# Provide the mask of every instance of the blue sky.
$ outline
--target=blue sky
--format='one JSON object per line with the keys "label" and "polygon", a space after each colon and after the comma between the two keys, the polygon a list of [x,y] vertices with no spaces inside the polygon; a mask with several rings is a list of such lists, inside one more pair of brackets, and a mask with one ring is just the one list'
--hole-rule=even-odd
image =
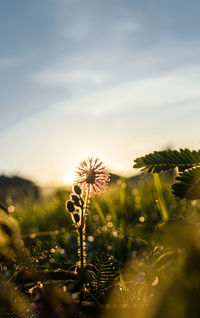
{"label": "blue sky", "polygon": [[16,173],[32,178],[41,183],[58,182],[73,169],[78,162],[89,155],[99,156],[113,171],[128,175],[134,173],[132,167],[133,159],[150,151],[162,149],[169,145],[179,147],[199,148],[200,138],[199,132],[200,104],[200,22],[199,18],[200,4],[198,0],[185,1],[157,0],[106,1],[102,0],[0,0],[0,94],[1,98],[0,145],[2,150],[0,173]]}

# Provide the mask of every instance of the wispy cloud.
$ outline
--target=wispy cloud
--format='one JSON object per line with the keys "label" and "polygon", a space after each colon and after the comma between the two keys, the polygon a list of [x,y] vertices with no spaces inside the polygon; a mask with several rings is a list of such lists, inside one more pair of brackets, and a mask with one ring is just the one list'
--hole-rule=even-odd
{"label": "wispy cloud", "polygon": [[4,70],[14,67],[18,65],[18,59],[12,56],[8,56],[6,57],[0,57],[0,71],[3,70]]}
{"label": "wispy cloud", "polygon": [[[93,93],[98,102],[100,99],[95,91],[112,91],[109,100],[106,104],[106,113],[112,106],[117,109],[118,104],[121,99],[120,94],[121,90],[129,87],[129,91],[125,97],[125,101],[131,97],[126,103],[132,105],[134,103],[139,105],[144,104],[151,105],[151,99],[156,106],[158,97],[157,92],[164,92],[160,94],[164,99],[166,95],[176,102],[178,97],[178,102],[183,101],[189,90],[191,99],[192,95],[192,87],[194,87],[194,94],[199,92],[194,79],[191,83],[191,78],[197,76],[200,72],[200,63],[198,57],[200,53],[200,46],[194,51],[184,43],[177,44],[172,41],[170,48],[164,43],[159,43],[149,49],[140,51],[129,50],[126,54],[122,51],[111,48],[108,52],[101,48],[97,48],[91,52],[89,51],[65,58],[56,61],[54,67],[39,70],[31,75],[31,80],[43,87],[49,87],[53,89],[60,88],[64,89],[68,92],[68,96]],[[92,106],[91,114],[103,114],[105,106],[99,102],[99,106],[95,108]],[[94,99],[91,104],[96,105]],[[113,87],[120,87],[115,90]],[[191,42],[191,47],[195,44]],[[86,104],[90,104],[89,100]],[[185,90],[183,93],[183,86]]]}
{"label": "wispy cloud", "polygon": [[64,71],[53,69],[49,69],[42,71],[39,73],[34,75],[33,78],[36,81],[44,85],[55,86],[64,86],[64,87],[77,89],[87,87],[94,87],[108,82],[108,75],[105,71],[88,69],[83,69],[79,68],[81,69],[68,70]]}
{"label": "wispy cloud", "polygon": [[89,117],[87,116],[96,117],[105,117],[110,116],[119,117],[121,112],[125,114],[128,110],[133,112],[144,109],[157,109],[159,113],[164,109],[175,111],[178,109],[190,106],[190,109],[200,103],[200,93],[199,89],[200,81],[200,74],[192,75],[171,75],[134,81],[116,85],[111,87],[88,94],[84,94],[80,96],[72,98],[54,106],[52,108],[67,115],[68,114]]}

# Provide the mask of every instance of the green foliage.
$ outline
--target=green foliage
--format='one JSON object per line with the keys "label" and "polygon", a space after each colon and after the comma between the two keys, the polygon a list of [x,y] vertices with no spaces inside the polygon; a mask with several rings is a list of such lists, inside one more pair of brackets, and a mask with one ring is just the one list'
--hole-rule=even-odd
{"label": "green foliage", "polygon": [[6,263],[12,261],[13,261],[14,258],[21,245],[20,236],[18,225],[15,219],[4,211],[4,210],[0,209],[0,262],[2,262]]}
{"label": "green foliage", "polygon": [[188,200],[200,199],[200,168],[198,167],[200,164],[200,151],[191,151],[187,149],[181,149],[178,151],[174,150],[158,151],[136,159],[135,162],[134,168],[142,168],[142,171],[145,171],[154,173],[158,173],[162,171],[166,171],[178,167],[179,175],[175,178],[178,182],[172,185],[172,193],[177,197],[181,199],[190,199]]}
{"label": "green foliage", "polygon": [[[23,317],[23,313],[30,307],[30,297],[34,305],[39,307],[52,306],[58,312],[62,312],[64,317],[73,317],[81,313],[88,317],[133,317],[137,318],[158,317],[162,309],[161,305],[165,297],[166,309],[166,317],[173,317],[171,313],[176,306],[176,302],[171,299],[171,294],[175,297],[177,289],[179,295],[178,306],[182,307],[181,302],[188,304],[195,298],[198,304],[199,276],[198,262],[199,244],[199,231],[197,226],[200,222],[198,212],[200,205],[198,201],[181,201],[171,194],[170,185],[172,180],[170,174],[166,173],[159,174],[144,174],[132,180],[122,179],[108,188],[107,192],[103,196],[91,199],[87,222],[87,234],[85,238],[87,245],[87,265],[84,270],[77,269],[76,262],[77,248],[76,233],[71,221],[71,213],[64,211],[65,201],[71,196],[62,191],[57,192],[46,200],[39,202],[30,201],[23,205],[16,205],[13,217],[19,221],[22,234],[20,238],[18,227],[14,227],[13,218],[4,211],[5,218],[2,218],[1,234],[7,239],[1,242],[24,242],[24,247],[17,249],[7,245],[4,251],[13,251],[13,257],[2,261],[2,272],[0,276],[4,279],[2,285],[5,290],[7,285],[8,294],[0,293],[0,305],[5,303],[10,313],[15,302],[15,294],[10,291],[10,287],[18,292],[19,305],[25,301],[27,307],[19,312],[15,309],[15,315],[10,317]],[[180,177],[191,171],[197,171],[192,177],[198,179],[198,168],[191,168],[180,173]],[[33,299],[38,292],[41,297],[37,303]],[[30,296],[23,298],[30,288],[32,291]],[[79,204],[75,197],[71,197],[74,203]],[[185,316],[194,317],[191,312]],[[186,295],[180,295],[183,289]],[[116,276],[119,271],[120,275]]]}
{"label": "green foliage", "polygon": [[1,274],[0,277],[0,317],[5,318],[3,317],[20,318],[36,318],[36,316],[33,311],[30,303],[27,296],[26,296],[16,288],[16,285],[8,281]]}
{"label": "green foliage", "polygon": [[27,298],[24,294],[20,292],[12,282],[7,280],[7,279],[3,273],[8,270],[8,267],[12,265],[16,260],[16,256],[21,250],[21,239],[19,231],[17,222],[13,217],[9,215],[6,209],[1,206],[0,209],[0,317],[5,317],[9,316],[15,318],[26,318],[30,317],[30,315],[34,316],[32,312],[30,304]]}
{"label": "green foliage", "polygon": [[188,149],[180,149],[179,151],[175,150],[158,151],[136,159],[135,162],[134,168],[142,168],[142,171],[150,172],[154,173],[158,173],[162,171],[166,171],[172,169],[176,167],[178,168],[179,172],[181,172],[187,169],[189,169],[196,166],[200,164],[200,151],[191,151]]}
{"label": "green foliage", "polygon": [[187,171],[183,172],[185,173],[180,174],[180,176],[176,177],[176,181],[177,179],[179,181],[173,185],[172,186],[172,193],[181,199],[185,199],[184,198],[191,200],[200,199],[200,168],[194,168]]}
{"label": "green foliage", "polygon": [[89,271],[90,277],[88,287],[89,291],[92,296],[93,299],[99,299],[103,297],[109,290],[117,274],[116,269],[113,263],[113,257],[109,256],[105,254],[99,257],[97,257],[95,263],[94,261],[94,266],[92,266],[90,272]]}

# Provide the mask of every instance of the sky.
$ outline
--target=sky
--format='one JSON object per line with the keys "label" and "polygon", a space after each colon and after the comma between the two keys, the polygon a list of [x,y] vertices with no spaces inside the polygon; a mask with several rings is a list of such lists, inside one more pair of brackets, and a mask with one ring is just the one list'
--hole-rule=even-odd
{"label": "sky", "polygon": [[40,184],[57,184],[69,181],[74,169],[80,161],[91,156],[98,157],[103,160],[110,171],[127,176],[137,173],[132,167],[134,159],[152,151],[167,149],[165,147],[199,149],[200,139],[199,119],[200,115],[200,22],[199,18],[200,0],[49,0],[0,0],[0,146],[1,150],[0,167],[0,174],[17,174],[31,179]]}

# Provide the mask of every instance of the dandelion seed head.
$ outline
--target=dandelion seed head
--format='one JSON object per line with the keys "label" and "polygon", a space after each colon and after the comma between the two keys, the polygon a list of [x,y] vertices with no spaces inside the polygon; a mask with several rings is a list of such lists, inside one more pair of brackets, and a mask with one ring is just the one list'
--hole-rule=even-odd
{"label": "dandelion seed head", "polygon": [[96,159],[92,158],[88,158],[87,160],[83,160],[78,167],[75,173],[76,175],[75,179],[75,183],[79,185],[82,190],[85,194],[90,187],[91,194],[98,195],[102,192],[105,191],[107,184],[109,181],[109,174],[103,163],[97,157]]}

